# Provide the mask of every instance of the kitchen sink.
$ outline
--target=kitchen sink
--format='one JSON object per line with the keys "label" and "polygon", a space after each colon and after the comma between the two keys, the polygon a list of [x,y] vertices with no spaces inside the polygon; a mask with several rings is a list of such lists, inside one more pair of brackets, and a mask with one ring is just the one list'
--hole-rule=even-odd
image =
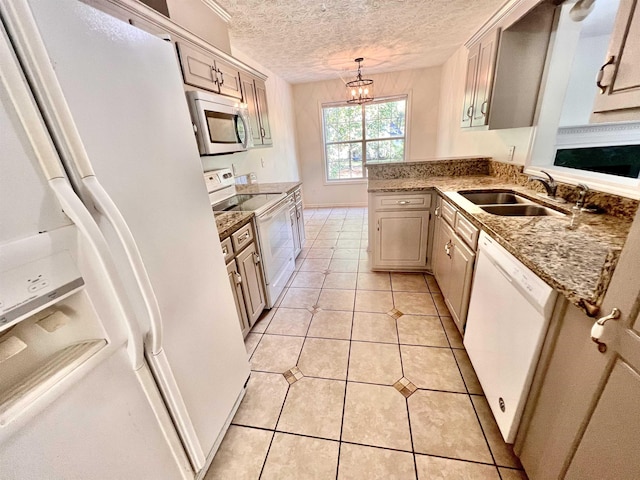
{"label": "kitchen sink", "polygon": [[526,204],[519,204],[515,205],[504,204],[502,205],[487,205],[479,207],[483,210],[494,215],[509,216],[565,216],[565,213],[553,209],[538,205]]}
{"label": "kitchen sink", "polygon": [[459,192],[460,195],[473,203],[477,205],[510,204],[515,204],[530,203],[530,200],[514,193],[501,191],[492,191],[490,192]]}

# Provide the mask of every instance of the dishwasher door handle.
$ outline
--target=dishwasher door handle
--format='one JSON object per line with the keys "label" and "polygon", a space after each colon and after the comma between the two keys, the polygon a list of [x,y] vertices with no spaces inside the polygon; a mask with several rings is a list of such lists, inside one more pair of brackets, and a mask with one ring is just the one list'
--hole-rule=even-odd
{"label": "dishwasher door handle", "polygon": [[496,262],[491,258],[489,256],[489,260],[496,268],[505,278],[509,283],[513,283],[513,278]]}

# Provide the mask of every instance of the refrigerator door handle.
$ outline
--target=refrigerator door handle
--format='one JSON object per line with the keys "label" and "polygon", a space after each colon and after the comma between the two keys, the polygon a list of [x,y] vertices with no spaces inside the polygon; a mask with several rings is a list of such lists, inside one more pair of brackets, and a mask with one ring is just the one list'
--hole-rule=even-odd
{"label": "refrigerator door handle", "polygon": [[0,42],[0,59],[3,69],[0,79],[11,98],[19,118],[34,147],[34,152],[53,192],[60,203],[65,213],[76,225],[95,253],[107,276],[107,280],[112,287],[120,310],[124,318],[128,338],[127,351],[134,371],[140,369],[144,362],[143,345],[140,332],[124,289],[104,237],[85,206],[73,190],[67,180],[55,149],[31,93],[28,88],[20,66],[9,45],[7,37],[3,37]]}
{"label": "refrigerator door handle", "polygon": [[97,225],[84,205],[75,193],[66,179],[60,178],[49,179],[49,183],[64,211],[76,225],[88,241],[106,272],[106,279],[113,289],[120,309],[124,318],[128,336],[127,349],[134,370],[139,370],[144,364],[144,352],[141,332],[140,331],[123,285],[118,275],[116,268],[105,240]]}
{"label": "refrigerator door handle", "polygon": [[162,319],[157,299],[137,245],[131,232],[123,216],[111,198],[95,176],[86,176],[82,180],[96,206],[110,223],[116,232],[119,240],[125,251],[129,265],[134,275],[139,290],[142,295],[150,326],[150,331],[146,339],[150,355],[158,355],[162,349]]}

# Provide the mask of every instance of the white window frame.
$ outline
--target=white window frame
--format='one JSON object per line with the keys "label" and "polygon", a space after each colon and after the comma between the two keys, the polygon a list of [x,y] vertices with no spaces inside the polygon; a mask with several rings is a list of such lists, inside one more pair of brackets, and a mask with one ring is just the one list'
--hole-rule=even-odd
{"label": "white window frame", "polygon": [[[363,176],[358,178],[342,179],[329,180],[328,176],[327,145],[324,118],[324,109],[329,108],[353,106],[345,101],[321,103],[319,111],[320,115],[320,126],[322,137],[322,146],[323,152],[322,156],[324,176],[324,185],[331,185],[367,183],[366,156],[366,146],[367,142],[371,142],[390,139],[404,139],[404,154],[402,162],[406,161],[407,153],[409,146],[410,94],[402,94],[377,98],[372,101],[361,105],[363,139],[355,141],[331,142],[330,145],[358,143],[362,143],[363,167]],[[395,137],[370,139],[366,139],[365,124],[365,106],[380,103],[394,102],[392,101],[405,100],[405,128],[403,137]]]}
{"label": "white window frame", "polygon": [[549,65],[547,78],[543,91],[537,123],[530,145],[530,149],[524,172],[530,175],[540,175],[542,169],[548,172],[557,180],[569,184],[584,183],[597,190],[640,200],[640,179],[636,179],[608,174],[553,165],[558,148],[569,148],[640,144],[640,122],[627,122],[592,124],[573,127],[560,127],[560,121],[565,94],[568,84],[581,24],[570,20],[567,14],[572,5],[565,4],[562,8],[561,23],[562,28],[558,27]]}

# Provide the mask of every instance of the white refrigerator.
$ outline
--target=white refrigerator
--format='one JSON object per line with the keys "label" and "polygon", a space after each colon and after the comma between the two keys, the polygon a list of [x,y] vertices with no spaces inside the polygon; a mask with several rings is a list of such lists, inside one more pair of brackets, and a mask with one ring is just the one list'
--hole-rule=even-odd
{"label": "white refrigerator", "polygon": [[2,20],[1,57],[2,142],[0,190],[0,473],[1,478],[148,478],[152,479],[197,478],[203,476],[245,391],[249,368],[193,132],[173,46],[75,0],[0,0]]}

